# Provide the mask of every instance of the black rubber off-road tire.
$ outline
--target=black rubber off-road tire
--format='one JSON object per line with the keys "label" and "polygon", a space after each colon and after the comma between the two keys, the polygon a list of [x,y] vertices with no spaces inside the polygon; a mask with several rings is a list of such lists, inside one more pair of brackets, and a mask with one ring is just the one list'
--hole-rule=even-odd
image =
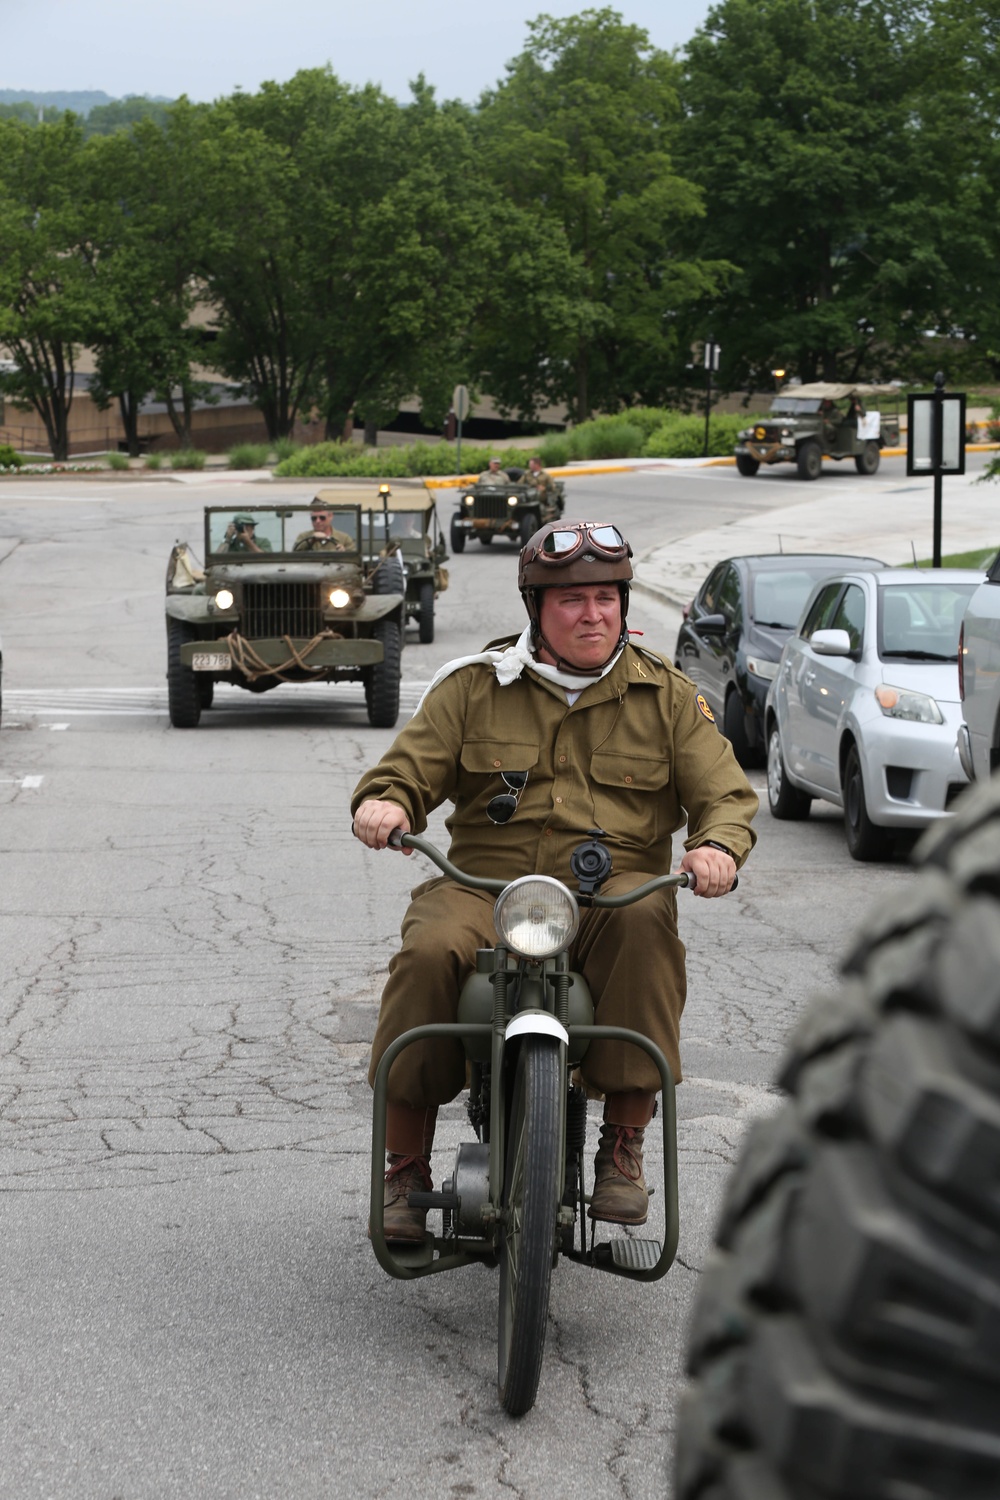
{"label": "black rubber off-road tire", "polygon": [[751,1127],[731,1177],[714,1248],[702,1276],[690,1333],[687,1368],[694,1377],[679,1416],[674,1500],[970,1500],[994,1500],[1000,1493],[1000,1105],[1000,778],[964,796],[952,821],[939,825],[918,849],[919,874],[867,920],[842,966],[841,989],[817,1001],[795,1031],[779,1080],[792,1094],[778,1114]]}
{"label": "black rubber off-road tire", "polygon": [[519,548],[524,546],[536,532],[540,529],[541,523],[540,517],[537,512],[530,512],[521,516],[516,536],[512,536],[512,540],[516,541]]}
{"label": "black rubber off-road tire", "polygon": [[450,537],[451,549],[454,554],[460,554],[465,551],[466,535],[465,530],[453,521],[450,528]]}
{"label": "black rubber off-road tire", "polygon": [[822,450],[820,444],[814,440],[810,439],[800,445],[797,452],[796,460],[799,477],[805,480],[815,480],[820,476],[822,468]]}
{"label": "black rubber off-road tire", "polygon": [[520,1417],[534,1405],[541,1370],[559,1206],[560,1096],[564,1085],[557,1046],[551,1040],[528,1035],[521,1044],[516,1068],[506,1150],[500,1270],[498,1333],[498,1391],[506,1412]]}
{"label": "black rubber off-road tire", "polygon": [[871,440],[866,442],[863,452],[855,457],[854,461],[857,471],[861,474],[870,476],[877,472],[880,464],[880,451],[878,441]]}
{"label": "black rubber off-road tire", "polygon": [[752,477],[756,475],[759,469],[760,465],[759,461],[746,454],[736,454],[736,466],[741,476],[748,477]]}
{"label": "black rubber off-road tire", "polygon": [[392,728],[397,722],[399,711],[401,666],[401,638],[399,625],[395,619],[382,619],[373,626],[373,635],[383,646],[383,660],[368,669],[365,679],[365,697],[369,722],[373,727]]}
{"label": "black rubber off-road tire", "polygon": [[180,651],[183,644],[198,638],[196,628],[186,622],[167,616],[167,629],[168,662],[167,666],[168,708],[170,722],[174,727],[185,728],[197,727],[203,709],[197,675],[191,667],[183,665],[180,659]]}
{"label": "black rubber off-road tire", "polygon": [[435,596],[433,581],[427,580],[420,585],[418,621],[419,642],[423,644],[430,644],[434,641],[435,627],[434,613],[435,609]]}

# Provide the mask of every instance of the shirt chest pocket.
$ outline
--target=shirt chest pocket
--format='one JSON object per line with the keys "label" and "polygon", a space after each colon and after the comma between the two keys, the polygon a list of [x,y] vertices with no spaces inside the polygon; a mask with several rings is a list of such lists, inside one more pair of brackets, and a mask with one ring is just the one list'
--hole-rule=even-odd
{"label": "shirt chest pocket", "polygon": [[666,795],[670,784],[670,765],[666,758],[610,751],[595,751],[590,760],[595,813],[599,826],[629,841],[645,847],[669,835],[676,820],[667,804],[674,799]]}
{"label": "shirt chest pocket", "polygon": [[539,757],[538,743],[510,741],[492,737],[488,739],[466,741],[462,746],[460,760],[463,777],[474,792],[477,788],[474,783],[481,778],[501,776],[505,772],[530,772],[537,764]]}

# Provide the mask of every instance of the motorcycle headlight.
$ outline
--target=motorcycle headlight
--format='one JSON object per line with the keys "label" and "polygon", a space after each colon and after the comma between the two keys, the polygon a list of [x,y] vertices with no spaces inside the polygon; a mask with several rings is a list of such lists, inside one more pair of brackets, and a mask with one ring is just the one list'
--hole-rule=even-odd
{"label": "motorcycle headlight", "polygon": [[888,717],[926,723],[942,724],[944,719],[939,706],[933,698],[924,694],[884,684],[880,684],[875,690],[875,695],[883,714]]}
{"label": "motorcycle headlight", "polygon": [[215,606],[221,610],[227,610],[231,608],[234,602],[234,596],[230,589],[219,589],[215,596]]}
{"label": "motorcycle headlight", "polygon": [[553,956],[568,945],[575,935],[579,924],[579,909],[575,897],[562,883],[552,877],[536,875],[523,877],[507,886],[497,899],[494,910],[494,920],[498,934],[505,945],[518,955],[531,960],[541,960]]}

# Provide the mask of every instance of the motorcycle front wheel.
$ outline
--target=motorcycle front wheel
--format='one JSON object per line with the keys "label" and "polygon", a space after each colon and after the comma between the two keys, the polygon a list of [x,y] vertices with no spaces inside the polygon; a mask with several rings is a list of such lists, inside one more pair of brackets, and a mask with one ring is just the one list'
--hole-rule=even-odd
{"label": "motorcycle front wheel", "polygon": [[528,1036],[521,1044],[516,1067],[508,1132],[503,1191],[498,1334],[498,1388],[502,1405],[511,1416],[521,1416],[534,1405],[541,1371],[552,1269],[555,1256],[561,1150],[559,1127],[562,1080],[558,1048],[548,1039]]}

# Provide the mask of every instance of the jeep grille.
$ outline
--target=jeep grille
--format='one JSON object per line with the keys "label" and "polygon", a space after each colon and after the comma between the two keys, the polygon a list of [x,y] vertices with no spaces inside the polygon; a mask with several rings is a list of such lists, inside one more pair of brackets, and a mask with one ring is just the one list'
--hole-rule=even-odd
{"label": "jeep grille", "polygon": [[276,582],[272,583],[248,583],[244,584],[244,603],[242,632],[249,640],[287,636],[310,639],[324,630],[319,584],[315,583]]}
{"label": "jeep grille", "polygon": [[507,502],[507,492],[499,491],[494,494],[480,495],[475,495],[473,513],[475,519],[506,519],[510,514],[512,509]]}

